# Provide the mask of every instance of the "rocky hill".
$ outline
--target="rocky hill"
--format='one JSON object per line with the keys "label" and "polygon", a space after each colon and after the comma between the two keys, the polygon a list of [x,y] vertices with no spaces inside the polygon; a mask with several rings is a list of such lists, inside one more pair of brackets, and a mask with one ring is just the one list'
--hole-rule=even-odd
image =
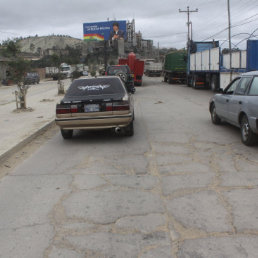
{"label": "rocky hill", "polygon": [[83,40],[75,38],[73,38],[69,36],[44,36],[38,37],[40,36],[37,36],[33,37],[28,37],[20,40],[19,42],[21,49],[21,51],[27,53],[36,54],[40,52],[44,52],[50,49],[65,49],[67,45],[68,46],[74,48],[78,47],[82,47],[83,43]]}

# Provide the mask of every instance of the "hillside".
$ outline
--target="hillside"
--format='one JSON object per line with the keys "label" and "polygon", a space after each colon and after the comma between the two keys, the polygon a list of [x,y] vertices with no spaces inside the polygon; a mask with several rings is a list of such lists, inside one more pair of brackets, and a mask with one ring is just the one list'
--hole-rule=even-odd
{"label": "hillside", "polygon": [[36,37],[30,37],[20,40],[19,42],[21,49],[22,52],[28,53],[32,53],[34,54],[39,53],[39,48],[41,53],[42,50],[43,52],[50,49],[65,49],[66,47],[67,46],[75,48],[75,47],[82,46],[83,42],[82,40],[74,38],[67,36],[44,36],[40,37],[34,36]]}

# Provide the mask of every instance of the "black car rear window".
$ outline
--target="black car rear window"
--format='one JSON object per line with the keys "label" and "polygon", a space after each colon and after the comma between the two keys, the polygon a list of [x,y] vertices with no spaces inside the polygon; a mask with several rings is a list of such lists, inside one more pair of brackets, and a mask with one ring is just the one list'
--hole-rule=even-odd
{"label": "black car rear window", "polygon": [[129,68],[130,67],[124,66],[110,66],[109,68],[108,66],[107,73],[109,75],[115,75],[120,72],[127,73],[125,74],[130,73]]}
{"label": "black car rear window", "polygon": [[105,77],[107,78],[95,78],[85,79],[75,80],[71,85],[68,90],[66,94],[67,97],[88,96],[105,95],[110,95],[114,94],[125,93],[125,90],[119,78],[111,78]]}

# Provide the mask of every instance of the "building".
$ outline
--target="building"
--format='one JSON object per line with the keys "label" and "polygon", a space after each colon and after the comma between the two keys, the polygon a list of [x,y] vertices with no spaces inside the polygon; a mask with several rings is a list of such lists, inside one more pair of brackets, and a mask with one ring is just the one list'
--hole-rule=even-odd
{"label": "building", "polygon": [[130,22],[129,20],[127,23],[127,41],[125,45],[125,53],[131,52],[132,51],[136,52],[142,56],[145,57],[149,57],[152,55],[153,51],[153,40],[145,39],[144,40],[141,31],[136,32],[135,27],[135,21],[134,19]]}

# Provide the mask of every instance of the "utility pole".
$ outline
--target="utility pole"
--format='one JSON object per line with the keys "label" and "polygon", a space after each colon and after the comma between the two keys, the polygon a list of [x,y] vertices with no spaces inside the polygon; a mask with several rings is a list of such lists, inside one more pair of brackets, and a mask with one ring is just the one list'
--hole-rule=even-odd
{"label": "utility pole", "polygon": [[194,40],[193,39],[193,28],[191,20],[190,22],[191,28],[190,32],[191,30],[190,35],[190,41]]}
{"label": "utility pole", "polygon": [[108,58],[107,53],[107,45],[108,41],[106,40],[104,40],[104,68],[106,73],[107,67]]}
{"label": "utility pole", "polygon": [[158,63],[160,60],[160,54],[159,51],[160,53],[159,43],[158,41]]}
{"label": "utility pole", "polygon": [[[189,6],[187,6],[187,10],[183,10],[179,9],[179,12],[182,13],[187,13],[187,25],[188,29],[187,44],[187,76],[188,74],[189,76],[190,68],[190,39],[191,41],[190,36],[190,24],[192,28],[192,24],[190,22],[190,13],[197,12],[198,12],[198,11],[197,7],[195,10],[190,10]],[[187,77],[187,83],[188,81],[188,76]]]}
{"label": "utility pole", "polygon": [[190,13],[197,12],[198,12],[198,11],[197,7],[195,10],[190,10],[189,6],[187,6],[187,10],[183,10],[179,9],[179,12],[182,13],[187,13],[187,18],[188,34],[188,46],[189,48],[190,38],[190,23],[191,25],[190,20]]}
{"label": "utility pole", "polygon": [[228,16],[228,34],[229,46],[230,62],[230,81],[232,81],[232,52],[231,37],[231,22],[230,7],[230,0],[227,0]]}

